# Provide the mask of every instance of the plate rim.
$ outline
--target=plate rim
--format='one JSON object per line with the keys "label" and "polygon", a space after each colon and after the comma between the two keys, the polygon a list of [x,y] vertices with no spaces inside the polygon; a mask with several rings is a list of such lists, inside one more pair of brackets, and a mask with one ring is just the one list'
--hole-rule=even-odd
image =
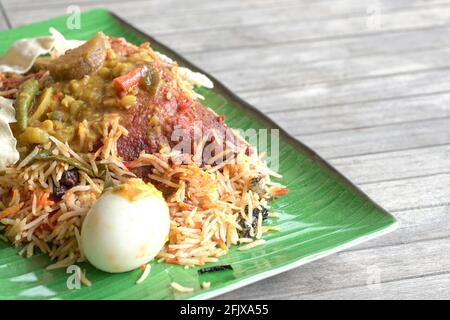
{"label": "plate rim", "polygon": [[[206,71],[192,63],[175,50],[164,44],[109,9],[101,8],[95,8],[81,13],[88,13],[96,11],[106,13],[119,23],[143,39],[155,44],[162,49],[169,53],[168,56],[192,70],[202,73],[212,80],[215,90],[240,108],[246,111],[249,117],[257,117],[266,128],[279,130],[280,139],[289,144],[298,152],[304,154],[314,162],[323,167],[330,175],[334,175],[347,189],[354,192],[364,200],[369,202],[378,212],[378,213],[391,221],[377,230],[360,236],[352,240],[339,245],[296,260],[285,265],[274,268],[266,271],[260,272],[236,282],[224,286],[220,288],[210,290],[204,293],[200,292],[191,297],[185,298],[185,300],[200,300],[209,299],[232,291],[246,286],[267,278],[283,273],[303,265],[358,245],[365,242],[395,231],[398,227],[399,223],[395,216],[390,213],[371,198],[348,178],[341,173],[325,159],[318,155],[315,151],[305,144],[288,133],[265,114],[263,112],[241,98],[220,81]],[[58,16],[22,26],[1,31],[0,33],[7,32],[12,30],[19,29],[60,17]]]}

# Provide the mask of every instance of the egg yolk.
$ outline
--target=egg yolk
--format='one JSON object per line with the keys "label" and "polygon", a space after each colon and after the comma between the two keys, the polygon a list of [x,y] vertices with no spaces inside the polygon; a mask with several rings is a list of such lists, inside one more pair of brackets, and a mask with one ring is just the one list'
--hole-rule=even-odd
{"label": "egg yolk", "polygon": [[118,186],[113,189],[113,193],[121,196],[131,202],[139,200],[148,197],[155,196],[159,197],[163,199],[162,193],[151,184],[147,184],[141,179],[136,178],[132,178]]}

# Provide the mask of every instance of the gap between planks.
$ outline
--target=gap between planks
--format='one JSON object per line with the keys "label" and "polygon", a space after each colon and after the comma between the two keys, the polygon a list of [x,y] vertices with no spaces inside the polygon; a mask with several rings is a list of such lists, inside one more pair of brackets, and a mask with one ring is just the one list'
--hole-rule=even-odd
{"label": "gap between planks", "polygon": [[[315,292],[306,294],[301,294],[295,297],[295,299],[324,299],[321,297],[325,297],[328,299],[338,299],[342,291],[352,290],[365,291],[365,297],[355,294],[353,299],[361,300],[359,299],[372,299],[376,298],[391,299],[398,299],[399,297],[398,293],[400,290],[402,283],[412,281],[416,282],[420,279],[421,286],[426,287],[426,283],[433,278],[440,278],[448,280],[450,272],[448,271],[443,271],[441,272],[435,272],[424,274],[397,278],[399,279],[385,281],[381,282],[377,292],[376,288],[370,289],[366,284],[350,286],[346,287],[346,286],[336,289],[321,291],[319,290]],[[389,286],[392,291],[389,298],[386,298],[386,293],[383,293],[383,287]],[[446,291],[440,292],[445,295],[436,296],[442,299],[450,296],[447,289]],[[413,297],[409,297],[409,299],[420,299],[421,295],[417,289],[418,293]]]}
{"label": "gap between planks", "polygon": [[356,158],[375,155],[386,154],[405,151],[414,150],[424,149],[437,147],[446,146],[450,146],[450,143],[441,143],[439,144],[433,144],[414,147],[408,148],[401,148],[394,150],[381,151],[371,152],[365,153],[355,154],[344,156],[327,157],[326,160],[328,161],[346,159]]}
{"label": "gap between planks", "polygon": [[329,108],[353,105],[358,105],[362,104],[382,102],[389,101],[402,100],[412,98],[427,97],[439,95],[445,95],[450,94],[450,90],[443,90],[439,91],[420,93],[415,94],[401,95],[389,97],[364,100],[360,100],[351,102],[347,102],[330,104],[319,105],[303,107],[300,106],[296,108],[292,108],[275,110],[268,110],[264,112],[267,114],[273,114],[283,112],[289,113],[290,112],[300,111],[314,109],[324,108]]}
{"label": "gap between planks", "polygon": [[[259,13],[262,11],[270,11],[265,15],[267,16],[261,15],[259,23],[246,23],[241,20],[239,20],[240,27],[256,26],[256,27],[270,24],[271,23],[275,25],[283,21],[298,21],[298,15],[294,15],[288,19],[284,18],[285,16],[289,16],[296,7],[300,8],[305,7],[310,9],[314,6],[294,3],[295,5],[283,7],[282,8],[288,9],[287,14],[278,14],[282,20],[278,19],[267,22],[268,18],[273,19],[275,13],[279,13],[281,11],[276,8],[267,10],[263,7],[259,10],[255,10],[251,8],[247,8],[240,11],[238,6],[237,9],[239,12],[248,11],[254,14]],[[330,15],[324,16],[324,10],[330,7],[325,1],[323,6],[316,9],[321,18],[319,19],[310,19],[305,21],[311,22],[316,21],[330,21],[333,17],[350,18],[348,10],[354,10],[357,17],[363,16],[367,16],[367,12],[366,12],[368,4],[361,5],[359,1],[352,1],[356,4],[356,8],[352,8],[355,4],[348,5],[347,1],[339,2],[342,12],[342,13],[335,15],[331,12],[332,18],[330,19]],[[130,6],[132,3],[115,2],[113,6],[108,5],[106,6],[119,13],[127,13],[126,18],[132,21],[142,17],[142,12],[146,12],[140,7],[136,7],[136,10],[130,12]],[[404,10],[408,12],[415,9],[417,10],[421,10],[425,8],[439,8],[442,6],[447,6],[449,3],[440,3],[429,5],[428,1],[423,3],[397,7],[392,8],[392,4],[385,4],[384,12],[392,12]],[[179,33],[189,30],[193,30],[187,28],[188,23],[182,22],[179,16],[176,15],[172,17],[173,21],[169,24],[171,27],[175,26],[175,30],[171,33],[181,34]],[[201,32],[208,30],[222,30],[225,28],[234,27],[236,24],[236,20],[231,19],[230,21],[219,26],[212,26],[211,23],[198,23],[209,26],[206,28],[199,28],[193,29]],[[198,20],[200,15],[200,17],[206,14],[199,10],[200,14],[192,17],[194,21]],[[153,34],[165,34],[160,32],[152,26]],[[89,7],[98,7],[94,2],[86,5]],[[31,9],[27,8],[27,17],[30,16]],[[171,19],[170,13],[166,14],[165,19]],[[183,11],[180,11],[184,18],[187,14]],[[206,12],[208,19],[211,14]],[[40,10],[44,11],[48,12],[47,8]],[[177,23],[183,23],[183,25],[177,26]],[[16,14],[21,11],[15,9]],[[18,23],[14,22],[14,26],[22,23]],[[64,5],[68,5],[69,3],[65,1]],[[230,14],[235,15],[235,10]],[[226,10],[222,15],[226,16]],[[35,9],[36,15],[39,10]],[[322,2],[315,3],[316,6]],[[338,9],[335,5],[334,10]],[[164,28],[161,30],[165,30],[168,28]],[[125,10],[125,5],[128,10]]]}
{"label": "gap between planks", "polygon": [[[414,33],[420,31],[434,31],[448,28],[450,24],[444,23],[445,24],[430,25],[415,27],[406,27],[387,29],[383,29],[379,31],[373,31],[362,33],[350,33],[337,35],[333,35],[321,37],[309,38],[285,41],[268,42],[264,44],[245,45],[229,46],[226,48],[191,50],[179,50],[186,54],[214,53],[239,52],[240,50],[259,49],[269,47],[279,47],[290,46],[300,44],[323,42],[352,39],[371,38],[379,36],[389,35],[393,33]],[[164,38],[169,35],[163,34],[164,35],[154,34],[159,38]],[[179,35],[179,33],[174,33],[175,35]]]}
{"label": "gap between planks", "polygon": [[[360,251],[343,251],[335,255],[321,259],[289,272],[284,275],[268,279],[266,283],[258,283],[236,295],[246,294],[250,291],[269,285],[273,290],[268,293],[282,298],[286,291],[298,295],[308,295],[319,292],[325,292],[333,290],[340,290],[347,287],[358,287],[366,285],[368,276],[367,271],[368,267],[377,267],[381,273],[381,284],[416,278],[426,275],[437,274],[446,274],[450,271],[448,267],[448,257],[442,255],[443,248],[447,247],[450,242],[448,238],[428,241],[423,246],[421,242],[413,243],[401,243],[395,246],[384,247],[381,251],[377,248]],[[439,262],[435,262],[439,256],[443,256]],[[420,256],[420,263],[416,258]]]}
{"label": "gap between planks", "polygon": [[2,22],[0,22],[0,31],[3,29],[10,29],[11,27],[11,23],[7,14],[4,6],[1,0],[0,1],[0,16],[4,17]]}
{"label": "gap between planks", "polygon": [[240,94],[257,94],[261,92],[268,93],[272,91],[287,90],[292,91],[300,89],[303,87],[308,86],[322,85],[325,84],[329,85],[340,84],[338,85],[354,82],[359,82],[365,80],[381,79],[406,75],[414,75],[419,74],[430,73],[438,71],[450,71],[450,65],[446,66],[434,67],[418,70],[396,72],[385,74],[375,75],[361,76],[350,78],[331,80],[320,81],[298,84],[289,84],[282,86],[277,87],[273,86],[270,88],[266,88],[264,87],[246,90],[234,90]]}
{"label": "gap between planks", "polygon": [[[356,8],[355,14],[349,14],[348,11],[344,11],[340,14],[333,15],[319,18],[307,19],[301,20],[308,23],[329,21],[353,18],[367,17],[367,8],[368,4]],[[437,4],[430,6],[426,4],[401,6],[396,8],[387,9],[383,8],[383,14],[400,13],[407,13],[424,10],[446,8],[450,6],[450,5],[447,1],[446,3]],[[206,31],[219,31],[224,29],[233,28],[237,25],[235,23],[226,24],[217,26],[210,26],[207,28],[200,28],[190,29],[181,27],[171,32],[155,32],[154,34],[160,36],[173,34],[190,33],[200,33]],[[298,14],[294,17],[280,20],[269,21],[261,19],[261,22],[255,23],[248,23],[240,24],[240,28],[254,27],[258,27],[276,25],[283,23],[298,21]],[[298,5],[289,7],[290,11],[295,10],[295,7],[305,7],[304,3]],[[139,24],[145,28],[149,26],[144,24]],[[254,10],[250,8],[248,11],[254,12]],[[278,11],[274,10],[276,14]]]}

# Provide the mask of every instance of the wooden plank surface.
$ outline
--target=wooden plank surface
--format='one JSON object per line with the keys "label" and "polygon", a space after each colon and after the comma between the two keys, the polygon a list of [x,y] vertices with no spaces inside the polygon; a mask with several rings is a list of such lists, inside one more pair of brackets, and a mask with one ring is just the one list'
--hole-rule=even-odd
{"label": "wooden plank surface", "polygon": [[6,12],[4,8],[0,2],[0,31],[5,30],[9,28],[8,24],[9,22],[7,17]]}
{"label": "wooden plank surface", "polygon": [[[219,299],[311,299],[450,298],[450,261],[447,254],[450,242],[450,108],[450,1],[440,0],[336,0],[305,1],[301,0],[212,0],[126,1],[112,0],[102,5],[92,0],[63,1],[49,0],[43,5],[31,0],[0,0],[4,11],[0,10],[0,28],[15,27],[66,13],[68,6],[74,4],[85,10],[101,6],[108,8],[184,55],[193,62],[214,75],[242,97],[266,113],[287,131],[310,146],[359,186],[381,205],[395,214],[401,224],[397,232],[285,273],[224,295]],[[379,285],[368,285],[375,272],[381,279]]]}

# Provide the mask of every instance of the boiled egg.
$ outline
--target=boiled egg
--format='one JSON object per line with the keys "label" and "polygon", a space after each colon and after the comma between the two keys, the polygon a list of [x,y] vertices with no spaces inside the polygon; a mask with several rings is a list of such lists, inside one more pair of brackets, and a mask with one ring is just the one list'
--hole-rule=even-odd
{"label": "boiled egg", "polygon": [[168,207],[161,193],[151,184],[146,183],[139,179],[131,179],[121,185],[103,193],[89,211],[83,223],[81,233],[81,249],[88,261],[97,268],[104,271],[114,273],[130,271],[152,260],[162,248],[167,240],[170,226],[170,220]]}

